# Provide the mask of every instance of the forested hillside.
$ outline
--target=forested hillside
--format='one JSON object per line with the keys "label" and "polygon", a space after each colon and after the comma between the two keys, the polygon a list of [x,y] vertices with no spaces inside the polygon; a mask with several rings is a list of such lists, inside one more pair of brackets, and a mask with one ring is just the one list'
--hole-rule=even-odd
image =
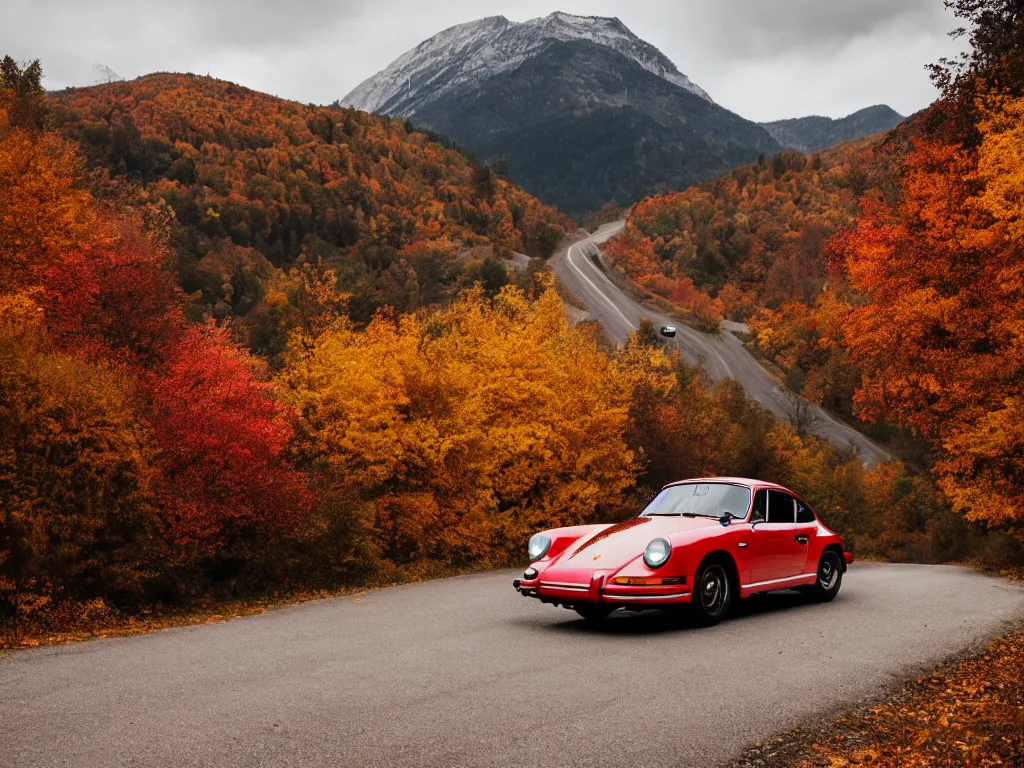
{"label": "forested hillside", "polygon": [[[480,278],[483,264],[459,256],[474,246],[492,246],[495,258],[517,251],[548,256],[563,235],[567,219],[501,179],[466,155],[394,121],[358,112],[301,105],[203,76],[158,74],[133,81],[65,91],[56,97],[49,123],[80,147],[101,196],[124,198],[167,224],[174,271],[188,298],[191,317],[232,318],[237,339],[279,365],[289,330],[299,323],[303,271],[334,268],[340,290],[349,294],[349,310],[357,320],[367,323],[381,305],[407,310],[453,298],[459,289]],[[499,285],[503,270],[491,270]]]}
{"label": "forested hillside", "polygon": [[647,198],[630,209],[625,235],[609,247],[619,266],[651,290],[668,298],[693,285],[716,300],[703,302],[710,313],[745,321],[761,306],[775,307],[793,298],[812,302],[828,279],[824,244],[856,215],[863,193],[892,187],[892,166],[869,138],[809,158],[791,151],[732,172],[710,183],[679,192]]}

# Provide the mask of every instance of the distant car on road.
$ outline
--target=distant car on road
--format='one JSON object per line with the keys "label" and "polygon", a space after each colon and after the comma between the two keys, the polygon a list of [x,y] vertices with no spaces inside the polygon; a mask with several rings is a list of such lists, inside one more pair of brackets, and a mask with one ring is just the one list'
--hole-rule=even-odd
{"label": "distant car on road", "polygon": [[522,595],[570,608],[588,620],[600,620],[618,608],[637,611],[653,608],[672,609],[688,607],[697,623],[707,626],[720,622],[736,599],[776,590],[797,588],[816,601],[827,602],[838,594],[847,565],[853,561],[837,535],[820,522],[812,509],[795,492],[775,484],[743,478],[704,478],[678,482],[665,487],[639,516],[619,524],[579,526],[536,533],[527,544],[531,565],[513,585]]}
{"label": "distant car on road", "polygon": [[660,332],[662,336],[670,338],[674,338],[677,334],[677,328],[674,326],[665,326],[661,328]]}

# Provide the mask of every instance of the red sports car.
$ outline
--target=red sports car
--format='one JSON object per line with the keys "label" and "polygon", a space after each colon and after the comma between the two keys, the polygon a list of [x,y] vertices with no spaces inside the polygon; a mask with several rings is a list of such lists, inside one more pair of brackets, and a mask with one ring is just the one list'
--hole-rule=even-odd
{"label": "red sports car", "polygon": [[799,588],[819,602],[835,598],[852,555],[844,550],[840,537],[820,522],[811,508],[796,493],[776,484],[741,478],[707,478],[677,482],[664,488],[639,517],[614,525],[591,525],[556,529],[534,535],[527,546],[532,564],[513,585],[522,595],[574,609],[586,619],[601,619],[618,608],[634,610],[688,606],[697,623],[713,625],[726,615],[734,599],[774,590]]}

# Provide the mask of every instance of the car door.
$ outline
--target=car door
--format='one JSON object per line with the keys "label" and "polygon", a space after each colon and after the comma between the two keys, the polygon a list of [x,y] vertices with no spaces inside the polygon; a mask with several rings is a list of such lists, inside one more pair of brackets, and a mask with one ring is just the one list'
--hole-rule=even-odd
{"label": "car door", "polygon": [[818,563],[810,561],[811,553],[816,551],[815,541],[819,527],[815,513],[805,504],[798,497],[795,501],[796,509],[796,527],[795,532],[797,541],[804,544],[803,549],[803,558],[799,574],[816,573]]}
{"label": "car door", "polygon": [[754,525],[748,540],[748,547],[751,569],[751,583],[758,584],[785,579],[802,574],[806,562],[810,535],[807,523],[797,523],[797,501],[791,494],[774,489],[765,489],[757,492],[766,494],[763,508],[765,512],[764,521]]}

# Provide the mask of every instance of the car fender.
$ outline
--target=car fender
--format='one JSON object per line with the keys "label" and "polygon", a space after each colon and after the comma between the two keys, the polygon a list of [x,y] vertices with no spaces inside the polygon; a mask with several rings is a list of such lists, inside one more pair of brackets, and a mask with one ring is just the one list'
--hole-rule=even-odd
{"label": "car fender", "polygon": [[745,540],[749,529],[745,530],[742,525],[728,525],[711,532],[704,532],[702,536],[691,542],[681,542],[681,549],[685,554],[681,564],[686,570],[688,575],[695,576],[700,566],[709,556],[720,555],[729,561],[733,571],[732,576],[738,582],[734,585],[738,589],[745,572],[749,572],[749,565],[744,557],[744,549],[738,545]]}
{"label": "car fender", "polygon": [[832,531],[819,521],[817,530],[813,540],[813,546],[808,553],[808,559],[804,569],[804,573],[816,573],[822,556],[827,549],[834,549],[838,554],[842,562],[843,570],[846,570],[845,550],[840,536]]}
{"label": "car fender", "polygon": [[730,558],[737,572],[737,576],[741,576],[743,564],[738,561],[736,545],[743,533],[738,526],[724,526],[719,529],[706,529],[672,534],[667,537],[672,545],[672,553],[668,561],[658,569],[650,569],[644,561],[642,552],[637,553],[636,558],[613,574],[614,577],[648,577],[652,576],[673,577],[687,577],[687,583],[691,583],[701,563],[709,554],[721,552]]}

